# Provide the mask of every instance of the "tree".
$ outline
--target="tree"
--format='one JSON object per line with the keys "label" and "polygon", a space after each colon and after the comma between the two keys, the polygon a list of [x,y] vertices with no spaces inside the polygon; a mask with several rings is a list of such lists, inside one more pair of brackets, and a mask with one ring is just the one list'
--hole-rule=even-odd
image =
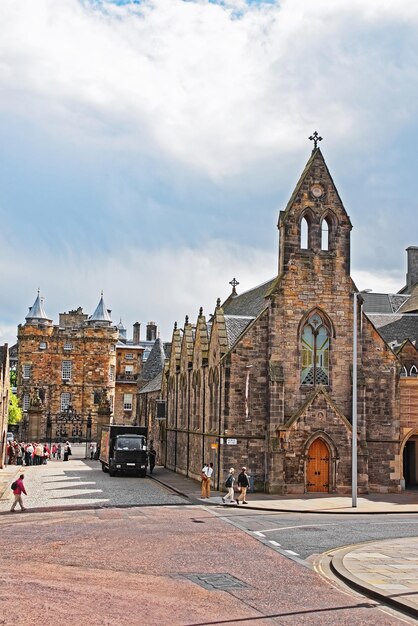
{"label": "tree", "polygon": [[8,416],[8,424],[17,424],[21,422],[23,415],[22,410],[19,405],[18,400],[15,394],[11,393],[10,396]]}

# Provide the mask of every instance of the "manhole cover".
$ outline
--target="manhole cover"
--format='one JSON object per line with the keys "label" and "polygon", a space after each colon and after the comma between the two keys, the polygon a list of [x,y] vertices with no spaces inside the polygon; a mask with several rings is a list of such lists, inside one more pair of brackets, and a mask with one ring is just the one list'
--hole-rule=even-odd
{"label": "manhole cover", "polygon": [[233,588],[245,588],[249,585],[247,585],[235,577],[229,574],[189,574],[184,577],[206,589],[216,589],[221,590]]}

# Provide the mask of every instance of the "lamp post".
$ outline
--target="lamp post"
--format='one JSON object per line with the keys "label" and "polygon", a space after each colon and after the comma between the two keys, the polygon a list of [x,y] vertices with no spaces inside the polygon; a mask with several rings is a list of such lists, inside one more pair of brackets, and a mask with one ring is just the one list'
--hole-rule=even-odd
{"label": "lamp post", "polygon": [[357,436],[357,384],[358,380],[357,369],[357,349],[358,345],[357,334],[357,320],[358,296],[364,293],[369,293],[372,289],[367,289],[360,292],[353,292],[353,352],[352,375],[352,450],[352,508],[357,508],[357,493],[358,489],[357,480],[358,469]]}
{"label": "lamp post", "polygon": [[[47,439],[49,439],[49,447],[51,450],[52,442],[52,420],[50,411],[48,411],[47,418],[47,423],[46,421],[47,429]],[[49,433],[49,438],[48,436]]]}

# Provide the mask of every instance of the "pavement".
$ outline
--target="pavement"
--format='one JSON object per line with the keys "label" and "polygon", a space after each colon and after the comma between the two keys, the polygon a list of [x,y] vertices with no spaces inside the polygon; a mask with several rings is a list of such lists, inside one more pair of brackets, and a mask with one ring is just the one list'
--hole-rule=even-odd
{"label": "pavement", "polygon": [[[223,505],[221,498],[224,493],[213,491],[209,499],[201,499],[200,494],[200,483],[157,465],[150,480],[132,479],[132,489],[126,490],[119,488],[119,480],[126,486],[126,478],[110,478],[99,471],[98,463],[74,458],[67,463],[50,461],[47,466],[24,468],[26,485],[30,494],[26,501],[27,507],[34,511],[49,510],[41,507],[47,497],[55,508],[63,510],[70,505],[77,509],[145,505],[154,497],[156,505],[178,505],[187,502],[192,504],[237,509],[235,505]],[[370,542],[329,551],[330,569],[348,585],[379,602],[393,606],[418,620],[418,537],[412,538]],[[303,497],[297,496],[282,496],[260,493],[248,493],[248,505],[239,505],[243,511],[316,513],[329,514],[404,514],[418,513],[418,491],[399,494],[372,494],[358,498],[358,508],[351,508],[351,497],[316,494],[307,494]],[[11,498],[10,484],[22,469],[16,465],[0,470],[0,512],[9,510]]]}
{"label": "pavement", "polygon": [[0,625],[5,626],[26,626],[34,618],[45,626],[54,626],[68,620],[74,625],[105,626],[221,626],[353,626],[400,626],[412,620],[377,602],[336,587],[309,567],[288,559],[251,535],[245,534],[206,506],[178,506],[109,508],[41,513],[37,511],[0,517],[1,545],[6,547],[0,551]]}
{"label": "pavement", "polygon": [[[418,620],[418,537],[369,542],[356,546],[348,546],[340,550],[331,550],[327,555],[330,559],[330,567],[334,574],[351,587],[365,595],[408,614]],[[408,491],[400,494],[371,494],[358,498],[356,509],[351,507],[351,497],[336,496],[320,494],[305,494],[303,498],[292,496],[280,496],[261,493],[248,493],[248,505],[239,505],[244,511],[261,511],[337,514],[405,514],[418,513],[418,491]],[[161,467],[156,469],[154,479],[197,504],[213,505],[236,509],[235,505],[223,505],[221,498],[224,493],[212,492],[210,499],[200,499],[200,483]]]}

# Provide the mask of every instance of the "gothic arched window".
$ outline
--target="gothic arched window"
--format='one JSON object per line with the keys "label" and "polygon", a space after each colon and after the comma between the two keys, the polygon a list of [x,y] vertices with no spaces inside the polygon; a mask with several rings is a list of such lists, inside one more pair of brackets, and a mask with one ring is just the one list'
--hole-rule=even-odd
{"label": "gothic arched window", "polygon": [[322,220],[321,225],[321,250],[324,251],[328,251],[329,249],[329,242],[330,226],[326,218]]}
{"label": "gothic arched window", "polygon": [[309,224],[306,218],[304,217],[303,217],[300,224],[300,245],[301,249],[308,249],[309,247]]}
{"label": "gothic arched window", "polygon": [[320,384],[327,385],[329,382],[329,348],[330,344],[329,337],[329,332],[321,316],[315,311],[308,319],[302,329],[301,339],[302,347],[302,360],[301,383],[307,385],[313,385]]}

